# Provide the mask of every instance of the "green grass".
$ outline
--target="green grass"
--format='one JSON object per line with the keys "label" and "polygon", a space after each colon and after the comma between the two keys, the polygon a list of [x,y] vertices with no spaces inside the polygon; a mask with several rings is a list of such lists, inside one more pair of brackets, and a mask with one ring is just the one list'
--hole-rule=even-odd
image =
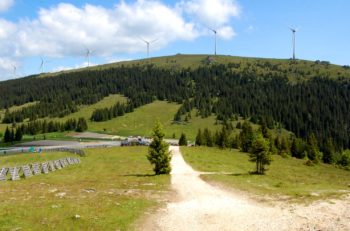
{"label": "green grass", "polygon": [[[146,211],[155,207],[167,192],[170,180],[170,176],[153,176],[152,168],[146,158],[147,148],[143,147],[124,147],[122,148],[96,149],[86,149],[87,157],[81,157],[82,163],[78,165],[69,166],[61,170],[57,170],[46,175],[41,175],[13,182],[12,181],[0,182],[0,230],[126,230],[132,229],[134,223],[139,221]],[[42,154],[32,154],[7,157],[0,157],[0,161],[6,165],[18,163],[39,161],[38,158],[49,159],[60,157],[63,153],[46,153]],[[76,214],[80,215],[81,219],[72,219]],[[67,193],[60,198],[60,193]],[[66,152],[65,156],[73,156]],[[89,192],[85,190],[93,189]]]}
{"label": "green grass", "polygon": [[55,119],[56,120],[62,122],[63,120],[63,122],[69,119],[77,119],[81,117],[85,118],[88,122],[89,121],[92,114],[95,109],[99,109],[108,107],[108,108],[114,105],[118,102],[126,102],[126,98],[122,96],[117,94],[107,96],[100,101],[94,104],[90,105],[84,105],[80,106],[78,111],[74,113],[68,115],[64,117]]}
{"label": "green grass", "polygon": [[350,192],[349,183],[350,185],[350,171],[339,169],[329,165],[321,164],[311,167],[305,165],[305,160],[300,160],[292,158],[284,158],[274,155],[272,164],[268,168],[266,175],[259,175],[249,174],[249,172],[254,170],[255,164],[248,161],[248,155],[237,150],[221,150],[216,148],[198,147],[180,147],[186,161],[195,169],[199,171],[210,172],[221,172],[226,174],[201,175],[205,181],[219,183],[229,188],[247,191],[253,194],[275,196],[288,196],[291,200],[302,201],[316,199],[332,196],[337,196]]}
{"label": "green grass", "polygon": [[150,104],[137,108],[135,111],[105,122],[97,122],[89,123],[89,130],[99,132],[103,131],[109,133],[125,136],[135,135],[150,136],[155,123],[157,119],[163,124],[165,133],[167,138],[172,138],[174,132],[177,139],[180,137],[181,132],[183,132],[187,135],[188,139],[194,140],[197,133],[198,128],[202,128],[207,127],[215,129],[218,127],[215,123],[215,116],[204,118],[196,117],[194,110],[192,113],[192,120],[191,118],[187,124],[173,124],[173,118],[180,106],[179,104],[160,101],[156,101]]}
{"label": "green grass", "polygon": [[[158,57],[153,58],[119,62],[91,67],[65,71],[63,72],[77,72],[87,70],[100,70],[113,68],[123,66],[143,65],[152,64],[159,67],[175,69],[186,68],[196,68],[203,65],[203,61],[209,56],[213,57],[216,63],[224,64],[233,63],[240,64],[240,67],[235,71],[240,72],[244,70],[249,71],[255,70],[254,71],[262,75],[268,73],[269,69],[265,64],[267,62],[275,67],[271,69],[273,72],[277,70],[288,73],[289,79],[293,82],[299,79],[307,79],[315,74],[319,76],[340,77],[338,76],[350,77],[350,69],[345,69],[338,65],[327,65],[317,64],[313,61],[301,60],[294,62],[288,59],[259,58],[249,57],[243,57],[219,55],[215,56],[209,55],[190,55],[178,54],[178,55]],[[47,73],[39,75],[39,77],[50,77],[59,75],[61,72],[55,73]]]}

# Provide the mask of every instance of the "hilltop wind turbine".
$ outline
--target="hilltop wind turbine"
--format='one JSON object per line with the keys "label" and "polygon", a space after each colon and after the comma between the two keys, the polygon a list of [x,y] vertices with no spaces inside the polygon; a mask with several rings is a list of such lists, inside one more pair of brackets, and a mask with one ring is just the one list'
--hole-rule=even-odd
{"label": "hilltop wind turbine", "polygon": [[298,30],[298,28],[295,29],[290,27],[288,28],[291,30],[292,34],[293,50],[293,60],[297,59],[296,58],[295,53],[295,49],[296,37],[295,35]]}
{"label": "hilltop wind turbine", "polygon": [[214,55],[218,54],[217,53],[217,30],[210,28],[208,29],[211,30],[214,34],[215,39],[214,50]]}
{"label": "hilltop wind turbine", "polygon": [[41,59],[41,63],[39,68],[42,74],[44,71],[44,66],[47,62],[47,60],[44,60],[42,57]]}
{"label": "hilltop wind turbine", "polygon": [[16,78],[16,74],[17,68],[15,65],[11,65],[13,66],[13,70],[14,78]]}
{"label": "hilltop wind turbine", "polygon": [[93,51],[92,52],[89,48],[85,47],[86,51],[85,57],[86,57],[88,65],[87,67],[89,67],[90,63],[90,56]]}
{"label": "hilltop wind turbine", "polygon": [[150,41],[148,41],[142,38],[140,38],[145,44],[146,42],[147,50],[147,58],[149,58],[150,44],[151,44],[157,41],[158,39],[158,38],[154,40]]}

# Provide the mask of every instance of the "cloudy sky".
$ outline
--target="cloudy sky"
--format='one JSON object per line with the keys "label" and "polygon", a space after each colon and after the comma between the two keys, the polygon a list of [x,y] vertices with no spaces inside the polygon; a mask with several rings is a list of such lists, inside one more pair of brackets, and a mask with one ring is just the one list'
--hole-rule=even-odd
{"label": "cloudy sky", "polygon": [[0,80],[4,80],[41,72],[40,67],[43,59],[44,63],[43,71],[48,72],[85,66],[87,65],[86,53],[88,48],[91,52],[90,65],[106,63],[123,60],[146,58],[146,45],[142,40],[158,40],[150,46],[150,56],[172,55],[177,53],[192,54],[209,54],[214,52],[214,37],[209,27],[218,31],[218,53],[227,55],[280,58],[291,58],[291,33],[287,27],[299,27],[297,34],[297,57],[302,59],[317,60],[327,60],[335,64],[350,65],[350,17],[349,13],[350,1],[346,0],[205,0],[88,0],[0,0]]}

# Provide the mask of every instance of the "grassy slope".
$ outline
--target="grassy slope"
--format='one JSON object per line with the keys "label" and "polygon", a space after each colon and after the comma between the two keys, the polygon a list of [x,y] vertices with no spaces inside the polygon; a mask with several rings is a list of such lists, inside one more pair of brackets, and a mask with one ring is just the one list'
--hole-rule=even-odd
{"label": "grassy slope", "polygon": [[83,117],[88,121],[89,121],[92,114],[95,109],[110,107],[117,103],[118,102],[126,102],[126,98],[122,96],[117,94],[107,96],[100,101],[94,104],[90,105],[86,105],[80,106],[79,110],[76,112],[61,118],[55,119],[61,122],[73,118],[78,119],[79,117]]}
{"label": "grassy slope", "polygon": [[[130,230],[130,225],[142,216],[146,210],[158,204],[157,200],[167,191],[170,180],[169,176],[149,176],[152,172],[152,168],[145,156],[147,151],[145,147],[126,147],[121,148],[99,149],[86,149],[87,157],[83,157],[81,165],[76,165],[44,175],[35,176],[31,178],[14,182],[8,181],[0,183],[0,230],[14,230],[20,226],[22,230]],[[7,157],[6,162],[13,158],[13,162],[29,161],[26,154],[17,156]],[[44,159],[61,156],[61,154],[48,153],[39,155]],[[81,216],[80,220],[71,219],[77,214]],[[86,192],[85,189],[95,189],[95,192]],[[61,199],[59,193],[67,193]],[[4,160],[0,156],[0,161]]]}
{"label": "grassy slope", "polygon": [[139,135],[150,136],[155,123],[157,119],[163,124],[166,137],[171,138],[174,132],[178,139],[182,131],[185,133],[189,139],[194,140],[197,132],[198,128],[208,127],[215,128],[215,116],[203,119],[199,117],[196,117],[194,112],[191,120],[186,125],[174,124],[172,123],[175,114],[180,106],[179,104],[173,103],[169,103],[162,101],[156,101],[152,103],[138,108],[133,112],[117,118],[108,121],[89,124],[89,130],[94,131],[103,131],[124,136],[135,135]]}
{"label": "grassy slope", "polygon": [[[76,112],[61,118],[57,118],[51,119],[52,118],[47,118],[45,119],[52,120],[63,122],[72,118],[78,119],[80,117],[84,117],[89,123],[88,125],[90,125],[89,120],[94,110],[100,108],[110,107],[117,103],[118,102],[126,102],[126,98],[122,96],[117,94],[107,96],[100,101],[94,104],[90,105],[84,105],[80,106],[79,110]],[[15,106],[10,108],[9,110],[17,110],[24,107],[31,105],[35,103],[30,103],[20,106]],[[12,125],[4,124],[0,123],[0,133],[4,133],[5,130],[7,126],[11,126]],[[54,136],[58,136],[62,138],[63,138],[63,134],[53,134]],[[1,115],[1,110],[0,113]]]}
{"label": "grassy slope", "polygon": [[[341,76],[345,76],[350,77],[350,69],[344,69],[343,67],[336,65],[326,65],[316,64],[312,61],[300,60],[293,64],[289,59],[274,59],[256,58],[242,57],[218,55],[214,57],[215,61],[222,64],[235,63],[240,63],[241,67],[237,71],[241,72],[244,68],[262,74],[266,72],[266,67],[256,67],[252,68],[251,65],[257,63],[264,64],[266,61],[273,65],[277,65],[280,71],[286,71],[291,79],[301,77],[309,77],[316,73],[320,76],[330,76],[334,77]],[[138,65],[153,64],[160,67],[171,68],[195,68],[203,64],[203,60],[209,56],[207,55],[175,55],[173,56],[168,56],[137,60],[120,62],[90,67],[90,70],[100,70],[118,67],[122,65],[127,66]],[[44,77],[56,76],[63,72],[56,73],[51,73],[40,75]],[[71,70],[65,72],[72,72],[85,70],[88,68],[83,68],[79,69]]]}
{"label": "grassy slope", "polygon": [[273,161],[265,176],[255,175],[250,175],[248,172],[254,170],[255,164],[248,161],[248,155],[235,150],[221,150],[216,148],[198,147],[180,147],[186,162],[193,166],[195,170],[210,172],[227,172],[231,174],[202,175],[203,179],[210,182],[219,182],[230,188],[238,189],[250,192],[254,194],[290,196],[293,199],[314,199],[332,195],[333,196],[340,195],[345,192],[349,192],[350,176],[350,172],[340,169],[334,168],[333,166],[322,164],[312,167],[304,165],[305,160],[299,160],[292,158],[282,158],[279,156],[273,156]]}
{"label": "grassy slope", "polygon": [[[19,110],[26,107],[31,106],[37,103],[38,102],[29,102],[31,103],[27,103],[19,106],[13,106],[9,108],[9,111],[12,112],[18,110]],[[0,123],[0,133],[4,133],[5,130],[8,125],[6,124],[4,124]],[[3,110],[0,110],[0,122],[4,116],[6,110],[5,109],[1,109]]]}

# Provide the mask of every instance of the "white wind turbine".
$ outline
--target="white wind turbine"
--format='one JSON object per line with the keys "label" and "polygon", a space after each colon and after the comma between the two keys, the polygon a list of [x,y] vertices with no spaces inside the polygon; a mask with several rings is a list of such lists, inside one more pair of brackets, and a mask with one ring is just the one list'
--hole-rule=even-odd
{"label": "white wind turbine", "polygon": [[17,75],[16,76],[17,67],[15,65],[11,65],[13,66],[13,73],[15,79]]}
{"label": "white wind turbine", "polygon": [[94,52],[89,49],[90,48],[85,47],[86,51],[85,57],[87,61],[87,67],[89,67],[90,63],[90,55]]}
{"label": "white wind turbine", "polygon": [[218,54],[217,53],[217,30],[210,28],[208,29],[211,30],[214,34],[215,41],[214,46],[214,55]]}
{"label": "white wind turbine", "polygon": [[158,39],[158,38],[154,40],[150,41],[148,41],[142,38],[140,38],[145,44],[146,42],[147,50],[147,58],[149,58],[150,44],[154,43],[159,40]]}
{"label": "white wind turbine", "polygon": [[296,33],[298,30],[298,28],[295,28],[289,27],[290,31],[291,29],[292,35],[293,51],[293,60],[297,59],[296,58],[295,52],[296,44]]}
{"label": "white wind turbine", "polygon": [[49,61],[42,59],[44,58],[39,58],[41,59],[41,63],[39,68],[42,74],[44,72],[44,68],[45,64]]}

